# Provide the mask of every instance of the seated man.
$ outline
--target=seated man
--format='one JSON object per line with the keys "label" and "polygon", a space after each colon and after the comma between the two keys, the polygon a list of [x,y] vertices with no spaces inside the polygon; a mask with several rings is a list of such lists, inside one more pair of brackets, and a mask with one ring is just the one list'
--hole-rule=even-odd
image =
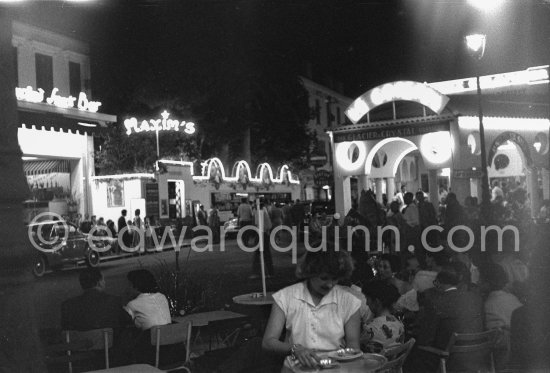
{"label": "seated man", "polygon": [[483,308],[482,301],[479,295],[473,292],[459,289],[460,275],[454,266],[445,266],[438,274],[434,282],[438,296],[430,297],[425,300],[418,316],[418,332],[417,341],[413,350],[406,363],[405,371],[414,372],[428,372],[437,370],[439,360],[436,355],[420,350],[415,346],[423,346],[434,347],[441,350],[445,350],[453,333],[477,333],[483,331]]}
{"label": "seated man", "polygon": [[124,312],[122,299],[118,297],[105,292],[105,281],[99,269],[95,268],[87,268],[79,274],[79,281],[83,291],[81,295],[68,299],[61,304],[61,326],[63,330],[77,330],[82,331],[101,328],[117,328],[123,326],[131,321],[127,313]]}

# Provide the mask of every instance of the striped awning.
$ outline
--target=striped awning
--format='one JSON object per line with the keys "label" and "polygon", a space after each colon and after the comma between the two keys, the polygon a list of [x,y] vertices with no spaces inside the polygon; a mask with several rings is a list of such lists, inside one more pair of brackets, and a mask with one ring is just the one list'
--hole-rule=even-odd
{"label": "striped awning", "polygon": [[41,160],[39,161],[24,161],[24,171],[25,175],[33,175],[53,173],[70,173],[70,160]]}

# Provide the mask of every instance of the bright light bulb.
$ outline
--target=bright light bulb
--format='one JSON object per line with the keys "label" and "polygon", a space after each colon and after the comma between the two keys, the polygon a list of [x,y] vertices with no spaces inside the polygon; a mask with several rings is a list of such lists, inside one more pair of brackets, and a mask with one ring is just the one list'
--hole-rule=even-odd
{"label": "bright light bulb", "polygon": [[477,53],[482,52],[485,47],[486,39],[486,35],[480,34],[473,34],[465,37],[466,43],[468,48],[473,52]]}
{"label": "bright light bulb", "polygon": [[542,143],[540,142],[535,142],[533,145],[537,152],[540,152],[541,146],[542,148]]}

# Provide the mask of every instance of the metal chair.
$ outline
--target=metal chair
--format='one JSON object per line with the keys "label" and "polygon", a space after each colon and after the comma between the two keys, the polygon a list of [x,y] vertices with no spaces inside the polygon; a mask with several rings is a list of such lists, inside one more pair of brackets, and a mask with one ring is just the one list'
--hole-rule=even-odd
{"label": "metal chair", "polygon": [[466,334],[453,333],[445,350],[441,350],[433,347],[423,346],[417,347],[421,350],[434,354],[439,357],[439,373],[445,373],[455,371],[481,371],[483,370],[495,373],[495,366],[493,356],[493,351],[500,336],[500,330],[496,329],[478,333],[464,333]]}
{"label": "metal chair", "polygon": [[151,343],[155,348],[155,367],[159,368],[160,358],[160,346],[176,344],[177,343],[184,343],[185,347],[185,361],[181,364],[175,367],[170,367],[166,370],[167,372],[179,369],[183,369],[190,373],[190,369],[184,365],[190,363],[191,343],[192,322],[186,322],[182,323],[175,323],[151,328]]}
{"label": "metal chair", "polygon": [[401,344],[385,349],[382,353],[389,361],[382,367],[375,372],[378,373],[402,373],[402,367],[406,359],[414,346],[415,340],[416,339],[412,338],[405,343]]}
{"label": "metal chair", "polygon": [[[109,369],[109,348],[111,348],[113,343],[113,328],[104,328],[85,331],[79,331],[67,330],[62,332],[64,342],[59,344],[50,345],[45,347],[47,364],[58,364],[67,363],[69,372],[73,373],[73,363],[81,361],[97,359],[97,350],[104,350],[105,369]],[[62,351],[63,355],[59,355]]]}

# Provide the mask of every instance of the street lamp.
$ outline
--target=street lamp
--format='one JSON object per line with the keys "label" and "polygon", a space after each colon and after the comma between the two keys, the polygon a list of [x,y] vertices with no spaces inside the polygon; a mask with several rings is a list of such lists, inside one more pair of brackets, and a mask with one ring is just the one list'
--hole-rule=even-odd
{"label": "street lamp", "polygon": [[[481,214],[486,222],[489,217],[490,204],[489,183],[487,165],[486,148],[483,122],[482,99],[482,94],[480,84],[479,71],[476,75],[477,94],[478,104],[479,130],[480,145],[481,167],[482,176],[481,181],[482,194],[481,209]],[[480,34],[473,34],[465,37],[465,41],[468,49],[474,58],[481,60],[483,57],[485,51],[486,41],[486,35]]]}

